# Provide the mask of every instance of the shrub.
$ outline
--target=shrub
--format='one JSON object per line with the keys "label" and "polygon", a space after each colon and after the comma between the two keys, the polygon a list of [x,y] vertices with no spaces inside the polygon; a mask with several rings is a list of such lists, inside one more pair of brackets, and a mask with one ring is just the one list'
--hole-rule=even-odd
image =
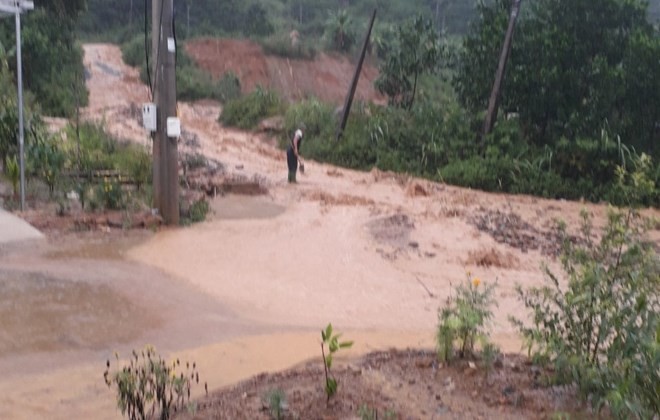
{"label": "shrub", "polygon": [[[107,361],[104,376],[105,383],[110,388],[115,387],[117,394],[117,404],[123,415],[127,415],[129,419],[159,418],[163,420],[169,419],[174,413],[185,408],[190,399],[190,392],[193,384],[199,384],[199,374],[194,363],[185,362],[185,371],[178,359],[171,363],[166,363],[155,351],[154,347],[147,347],[139,353],[134,350],[128,365],[111,373],[110,360]],[[119,355],[115,353],[116,360],[119,364]]]}
{"label": "shrub", "polygon": [[224,125],[236,127],[243,129],[251,129],[256,127],[260,120],[277,114],[282,111],[283,104],[277,94],[271,91],[262,88],[259,86],[251,93],[243,97],[228,102],[225,106],[219,119]]}
{"label": "shrub", "polygon": [[467,281],[455,287],[456,296],[449,296],[446,303],[439,311],[439,321],[436,338],[439,359],[449,363],[457,352],[460,358],[474,355],[474,347],[477,342],[487,343],[488,335],[486,331],[486,324],[492,317],[491,306],[496,303],[493,299],[493,290],[497,284],[481,285],[481,280],[476,277],[470,281],[469,274]]}
{"label": "shrub", "polygon": [[95,190],[94,195],[98,206],[104,209],[111,210],[117,210],[125,208],[126,202],[126,198],[119,182],[105,178],[102,184],[98,185]]}
{"label": "shrub", "polygon": [[125,160],[121,162],[119,166],[127,173],[129,177],[135,184],[137,190],[140,191],[144,185],[150,184],[152,179],[152,172],[153,162],[152,157],[148,150],[137,146],[131,148],[133,153],[128,154]]}
{"label": "shrub", "polygon": [[5,165],[6,172],[10,181],[11,182],[14,196],[17,196],[18,194],[19,174],[20,176],[19,165],[16,156],[11,157],[7,155]]}
{"label": "shrub", "polygon": [[610,210],[607,224],[599,236],[594,233],[589,215],[583,210],[581,229],[584,243],[574,244],[567,240],[560,260],[568,282],[563,288],[558,278],[545,266],[547,286],[525,290],[518,286],[518,297],[531,312],[533,325],[528,326],[518,319],[511,318],[525,339],[530,352],[537,361],[551,363],[554,367],[554,383],[575,383],[581,392],[599,410],[607,404],[616,418],[651,418],[660,411],[660,274],[660,263],[653,247],[643,240],[644,222],[633,209],[626,212]]}
{"label": "shrub", "polygon": [[216,87],[218,94],[218,98],[221,102],[226,103],[233,100],[238,99],[241,95],[241,86],[240,81],[237,75],[230,71],[225,73],[221,79],[217,82]]}

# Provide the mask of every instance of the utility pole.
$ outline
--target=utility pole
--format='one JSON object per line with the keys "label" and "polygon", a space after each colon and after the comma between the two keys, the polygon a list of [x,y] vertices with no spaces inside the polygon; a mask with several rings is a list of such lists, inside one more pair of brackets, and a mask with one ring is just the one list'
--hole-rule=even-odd
{"label": "utility pole", "polygon": [[493,87],[489,101],[488,109],[483,128],[483,134],[486,135],[492,131],[497,117],[501,88],[505,72],[506,66],[511,50],[512,40],[517,18],[519,14],[521,0],[513,0],[513,4],[511,10],[509,22],[502,49]]}
{"label": "utility pole", "polygon": [[345,100],[343,111],[339,126],[336,133],[336,141],[340,140],[343,134],[344,129],[345,129],[355,93],[361,73],[362,68],[374,23],[376,17],[377,9],[374,9],[364,41],[360,56],[358,61],[354,75]]}
{"label": "utility pole", "polygon": [[152,42],[155,59],[154,76],[154,100],[157,110],[157,130],[154,137],[153,150],[153,170],[154,204],[167,224],[176,226],[179,222],[179,184],[177,138],[168,136],[167,119],[176,115],[175,44],[173,33],[173,0],[153,0],[152,9],[153,25]]}

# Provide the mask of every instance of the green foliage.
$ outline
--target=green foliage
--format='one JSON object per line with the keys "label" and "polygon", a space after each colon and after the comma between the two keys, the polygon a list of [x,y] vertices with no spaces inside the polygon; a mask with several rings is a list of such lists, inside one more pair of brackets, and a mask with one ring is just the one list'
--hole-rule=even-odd
{"label": "green foliage", "polygon": [[241,86],[240,81],[237,75],[230,71],[225,73],[221,79],[217,83],[217,95],[219,100],[224,103],[237,99],[241,96]]}
{"label": "green foliage", "polygon": [[[165,420],[173,417],[176,412],[185,408],[189,402],[191,389],[194,384],[199,384],[199,374],[194,363],[185,362],[185,370],[178,359],[171,363],[167,363],[161,356],[156,353],[154,348],[148,346],[139,353],[133,349],[131,360],[126,365],[111,372],[110,360],[107,361],[104,379],[107,386],[116,389],[118,409],[131,420],[154,418]],[[115,353],[118,365],[120,357]]]}
{"label": "green foliage", "polygon": [[[439,360],[450,362],[456,353],[462,358],[474,355],[474,346],[479,341],[487,343],[486,325],[492,317],[492,305],[497,304],[492,297],[496,283],[481,286],[481,282],[478,278],[470,279],[469,273],[466,284],[460,284],[455,287],[456,296],[449,296],[446,303],[439,311],[439,321],[436,338]],[[489,352],[494,349],[489,348]]]}
{"label": "green foliage", "polygon": [[[528,141],[538,145],[555,144],[563,138],[572,143],[582,138],[597,139],[604,124],[609,124],[611,131],[619,134],[640,151],[650,151],[659,138],[655,125],[660,118],[660,91],[659,86],[660,64],[655,59],[660,51],[660,39],[646,21],[646,6],[643,1],[601,0],[541,0],[527,4],[523,3],[504,82],[501,100],[502,112],[518,112]],[[455,86],[462,103],[475,113],[485,109],[491,90],[512,3],[506,0],[479,3],[479,21],[465,40],[455,79]]]}
{"label": "green foliage", "polygon": [[[325,376],[325,391],[327,396],[327,400],[329,403],[331,397],[335,395],[337,391],[338,383],[331,373],[331,369],[333,361],[333,355],[341,349],[344,348],[349,348],[353,345],[353,341],[339,341],[341,334],[333,334],[333,329],[331,324],[329,324],[325,329],[321,331],[321,336],[322,340],[321,345]],[[325,347],[326,345],[328,349],[328,353],[326,356]]]}
{"label": "green foliage", "polygon": [[264,404],[268,407],[270,414],[271,418],[275,420],[279,420],[283,419],[288,408],[288,404],[286,399],[286,395],[284,391],[280,389],[271,389],[264,397]]}
{"label": "green foliage", "polygon": [[220,122],[227,126],[231,126],[246,129],[250,129],[255,128],[262,119],[275,115],[282,110],[283,104],[275,92],[263,89],[259,85],[252,93],[237,99],[228,102],[224,108],[219,118]]}
{"label": "green foliage", "polygon": [[[86,2],[82,0],[71,1],[56,0],[47,2],[37,3],[34,10],[22,16],[22,52],[24,88],[35,96],[44,112],[50,115],[67,117],[73,115],[77,104],[83,106],[87,104],[88,94],[84,84],[84,70],[82,62],[82,49],[76,43],[74,28],[79,14],[84,10]],[[0,44],[7,46],[15,44],[14,19],[1,19],[0,24]],[[15,73],[15,66],[10,67]]]}
{"label": "green foliage", "polygon": [[115,180],[107,178],[104,178],[103,182],[99,185],[98,185],[94,191],[94,196],[90,199],[95,201],[96,206],[109,210],[117,210],[124,209],[127,203],[125,194],[119,182]]}
{"label": "green foliage", "polygon": [[639,156],[635,155],[632,160],[633,172],[626,170],[625,164],[616,167],[616,171],[617,181],[610,198],[613,203],[617,204],[630,206],[641,205],[651,205],[660,206],[660,188],[658,188],[659,176],[660,172],[657,165],[655,167],[655,175],[653,172],[654,168],[651,157],[643,153]]}
{"label": "green foliage", "polygon": [[576,383],[580,391],[598,410],[607,405],[615,418],[651,418],[660,411],[660,314],[660,261],[652,245],[644,240],[645,222],[634,210],[618,211],[610,210],[607,222],[600,235],[594,233],[589,214],[583,210],[581,231],[584,243],[575,244],[567,240],[560,260],[567,279],[567,286],[546,267],[547,286],[525,290],[518,286],[519,298],[531,313],[532,327],[515,318],[511,320],[519,329],[535,359],[552,363],[555,371],[554,380],[559,383]]}
{"label": "green foliage", "polygon": [[34,138],[34,142],[28,145],[27,150],[27,168],[29,173],[34,175],[41,179],[48,185],[51,196],[53,195],[56,185],[60,179],[60,175],[66,163],[66,155],[62,148],[62,139],[58,136],[53,136],[42,131]]}
{"label": "green foliage", "polygon": [[437,34],[430,20],[425,20],[421,16],[398,27],[394,42],[386,49],[384,61],[380,67],[380,75],[374,83],[379,92],[388,96],[390,104],[410,109],[414,103],[419,75],[435,71],[441,52]]}
{"label": "green foliage", "polygon": [[128,175],[135,185],[137,190],[140,191],[144,185],[150,184],[153,173],[153,162],[151,154],[149,150],[136,146],[132,148],[132,153],[128,154],[127,155],[124,160],[118,163],[119,168]]}
{"label": "green foliage", "polygon": [[354,45],[356,41],[355,35],[352,29],[353,22],[350,15],[346,9],[336,10],[336,13],[331,13],[325,24],[325,36],[329,44],[330,48],[342,52],[349,51]]}
{"label": "green foliage", "polygon": [[197,200],[191,205],[189,217],[191,223],[196,223],[204,221],[209,211],[209,203],[205,200]]}
{"label": "green foliage", "polygon": [[5,162],[5,169],[8,177],[12,185],[14,197],[18,195],[19,174],[19,165],[16,156],[11,157],[7,155]]}

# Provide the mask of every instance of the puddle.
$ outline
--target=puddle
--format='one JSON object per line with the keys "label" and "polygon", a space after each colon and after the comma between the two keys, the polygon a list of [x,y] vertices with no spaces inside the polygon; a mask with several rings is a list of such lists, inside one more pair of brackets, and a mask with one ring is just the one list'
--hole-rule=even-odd
{"label": "puddle", "polygon": [[77,349],[93,349],[104,348],[110,343],[128,342],[139,336],[147,329],[156,325],[158,321],[125,296],[118,293],[107,285],[68,281],[40,274],[4,272],[0,272],[0,358],[12,354],[25,354],[35,352],[47,352]]}
{"label": "puddle", "polygon": [[285,207],[274,203],[267,200],[262,197],[242,195],[228,195],[223,197],[218,197],[211,201],[211,208],[213,212],[213,219],[237,220],[240,219],[267,219],[274,218],[284,213],[286,209]]}

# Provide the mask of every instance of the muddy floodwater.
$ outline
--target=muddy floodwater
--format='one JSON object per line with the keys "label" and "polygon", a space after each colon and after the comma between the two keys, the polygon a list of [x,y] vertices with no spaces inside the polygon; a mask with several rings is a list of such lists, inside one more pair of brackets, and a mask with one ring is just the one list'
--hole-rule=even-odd
{"label": "muddy floodwater", "polygon": [[265,219],[274,218],[284,213],[287,208],[273,202],[266,197],[258,196],[236,195],[228,195],[223,197],[217,197],[211,201],[212,219],[221,219],[225,220],[240,219]]}

